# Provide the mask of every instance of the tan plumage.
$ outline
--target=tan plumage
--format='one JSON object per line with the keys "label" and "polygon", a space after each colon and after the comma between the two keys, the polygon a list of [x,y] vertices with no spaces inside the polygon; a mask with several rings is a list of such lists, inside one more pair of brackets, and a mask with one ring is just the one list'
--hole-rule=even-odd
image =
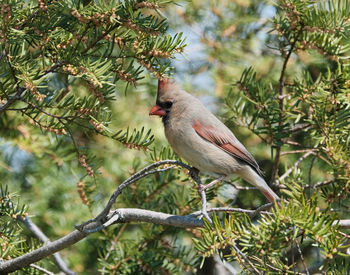
{"label": "tan plumage", "polygon": [[227,179],[237,174],[256,187],[271,201],[277,200],[279,198],[266,183],[262,177],[262,173],[258,165],[253,157],[228,128],[218,119],[196,98],[181,89],[173,80],[167,79],[159,80],[157,102],[150,112],[150,115],[157,115],[162,117],[165,130],[165,134],[171,146],[176,153],[201,172],[217,177],[225,176]]}

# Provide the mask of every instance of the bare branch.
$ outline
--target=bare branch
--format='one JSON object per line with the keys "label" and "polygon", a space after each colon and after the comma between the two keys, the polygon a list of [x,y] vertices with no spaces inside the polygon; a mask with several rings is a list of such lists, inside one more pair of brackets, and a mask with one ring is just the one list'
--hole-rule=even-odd
{"label": "bare branch", "polygon": [[201,213],[205,219],[206,218],[211,224],[212,222],[212,221],[208,214],[207,209],[207,201],[206,197],[205,188],[202,187],[204,186],[202,183],[199,176],[199,170],[195,169],[197,168],[192,168],[190,171],[190,175],[195,182],[196,182],[198,189],[198,193],[201,198],[202,202],[202,206]]}
{"label": "bare branch", "polygon": [[232,186],[237,190],[256,190],[257,188],[258,187],[248,186],[243,186],[237,185],[231,182],[227,181],[224,182]]}
{"label": "bare branch", "polygon": [[339,231],[338,232],[338,233],[349,240],[350,240],[350,235],[347,234],[343,232]]}
{"label": "bare branch", "polygon": [[4,105],[0,106],[0,114],[5,111],[15,102],[21,98],[21,96],[25,90],[24,88],[17,86],[17,92],[11,97],[10,97]]}
{"label": "bare branch", "polygon": [[[143,209],[118,209],[114,211],[107,217],[110,219],[114,219],[117,214],[118,218],[115,222],[150,222],[156,224],[186,228],[194,228],[203,226],[203,222],[193,215],[181,216],[172,215]],[[0,274],[4,274],[15,271],[38,261],[78,242],[90,234],[89,232],[74,230],[73,232],[57,240],[51,242],[35,250],[14,259],[1,263],[0,268]],[[94,223],[90,223],[84,228],[88,231],[98,228],[102,224]]]}
{"label": "bare branch", "polygon": [[338,220],[333,222],[333,226],[338,226],[344,229],[350,229],[350,219],[347,219],[343,220]]}
{"label": "bare branch", "polygon": [[299,132],[299,131],[309,128],[309,127],[313,127],[313,125],[311,124],[300,124],[302,125],[297,125],[287,131],[289,131],[291,133]]}
{"label": "bare branch", "polygon": [[[286,56],[285,56],[279,80],[279,88],[278,86],[279,97],[278,95],[280,113],[279,116],[279,124],[278,122],[279,127],[282,127],[283,122],[284,100],[283,90],[285,86],[285,74],[287,67],[287,65],[290,59],[291,55],[294,50],[296,44],[302,31],[302,27],[295,36],[293,41],[290,46],[290,48]],[[278,173],[278,167],[280,159],[281,149],[281,145],[277,145],[276,153],[273,165],[271,180],[272,184],[274,182],[276,177]],[[283,51],[282,54],[283,56]]]}
{"label": "bare branch", "polygon": [[[205,213],[210,218],[207,212],[217,212],[221,211],[247,213],[252,219],[257,213],[272,214],[269,212],[263,211],[274,205],[271,203],[264,205],[255,210],[249,210],[237,208],[218,208],[206,209],[206,198],[204,195],[202,210],[186,216],[178,216],[144,209],[124,208],[118,209],[111,211],[112,206],[124,189],[134,182],[148,175],[172,169],[177,165],[189,170],[191,176],[200,186],[201,182],[198,173],[195,169],[186,164],[176,160],[164,160],[152,164],[139,171],[119,185],[110,198],[106,206],[97,217],[84,223],[77,227],[81,230],[76,230],[65,236],[55,241],[47,243],[42,247],[14,259],[1,263],[0,268],[0,274],[9,273],[30,265],[40,260],[76,243],[90,234],[116,223],[133,222],[146,222],[150,223],[183,228],[203,227],[203,221],[197,218]],[[48,241],[47,237],[27,218],[26,224],[35,235],[43,241]],[[343,228],[350,228],[350,220],[340,220],[333,223]],[[249,259],[245,258],[247,257],[234,247],[238,255],[243,258],[250,266]],[[170,167],[156,169],[157,167],[171,164]],[[303,156],[305,158],[314,152],[309,152]],[[252,267],[255,273],[259,273]]]}
{"label": "bare branch", "polygon": [[112,215],[118,212],[119,218],[118,222],[131,222],[135,221],[140,222],[146,222],[163,225],[184,228],[190,228],[201,227],[203,226],[203,222],[193,215],[178,216],[149,210],[129,208],[121,208],[113,211]]}
{"label": "bare branch", "polygon": [[[203,227],[203,222],[197,218],[194,214],[183,216],[178,216],[164,213],[141,209],[132,209],[123,208],[110,212],[107,219],[115,219],[116,215],[119,218],[113,221],[118,223],[123,222],[149,222],[155,224],[185,228]],[[40,260],[76,243],[90,234],[91,233],[78,231],[77,229],[69,234],[55,241],[48,243],[42,247],[14,259],[1,263],[0,268],[0,274],[9,273],[22,268]],[[338,221],[335,221],[334,224],[344,228],[350,228],[350,220],[342,220]],[[92,223],[86,226],[86,230],[95,229],[102,224]],[[227,209],[224,208],[220,209],[208,209],[209,212],[218,211],[227,211]]]}
{"label": "bare branch", "polygon": [[49,68],[47,69],[41,74],[35,78],[36,80],[41,78],[46,75],[52,72],[55,72],[56,69],[61,67],[66,64],[66,61],[62,60],[63,61],[58,61],[53,65]]}
{"label": "bare branch", "polygon": [[[50,241],[49,239],[41,230],[30,218],[26,217],[24,219],[20,218],[18,220],[22,221],[26,226],[35,236],[37,238],[40,240],[44,243],[49,243]],[[56,263],[56,264],[63,273],[70,275],[75,275],[76,273],[69,269],[67,265],[62,258],[61,256],[58,252],[53,254],[54,259]]]}
{"label": "bare branch", "polygon": [[30,268],[31,267],[40,271],[46,274],[50,275],[54,275],[54,273],[47,270],[39,266],[34,264],[30,264]]}
{"label": "bare branch", "polygon": [[309,186],[309,184],[305,186],[307,188],[311,188],[315,189],[321,187],[334,183],[334,180],[327,180],[329,181],[319,182],[313,185],[310,184]]}
{"label": "bare branch", "polygon": [[[89,234],[75,230],[69,234],[55,241],[49,243],[35,250],[11,260],[1,263],[0,268],[0,274],[6,274],[17,270],[27,266],[40,260],[77,242],[86,237]],[[97,227],[93,223],[92,226]]]}
{"label": "bare branch", "polygon": [[281,156],[283,156],[289,154],[303,153],[308,152],[316,152],[319,150],[312,148],[314,149],[304,149],[289,151],[281,152]]}
{"label": "bare branch", "polygon": [[305,262],[304,256],[303,256],[301,248],[298,241],[296,240],[295,239],[296,246],[297,244],[297,249],[301,259],[302,263],[304,267],[304,269],[307,275],[310,275],[310,273]]}
{"label": "bare branch", "polygon": [[[216,212],[229,212],[242,213],[246,214],[251,217],[253,217],[258,213],[270,215],[273,213],[265,211],[263,210],[265,209],[272,206],[272,203],[268,203],[268,204],[262,206],[255,210],[244,209],[240,208],[221,207],[215,208],[211,208],[207,209],[208,214],[209,213]],[[198,216],[202,214],[202,211],[197,211],[193,213],[191,215]]]}
{"label": "bare branch", "polygon": [[279,179],[274,181],[273,184],[273,186],[276,186],[280,188],[284,186],[279,183],[281,182],[291,174],[296,167],[298,167],[299,164],[309,156],[315,154],[315,152],[311,151],[310,151],[306,153],[295,162],[280,178],[279,176]]}
{"label": "bare branch", "polygon": [[201,212],[204,218],[206,218],[211,224],[212,222],[212,221],[208,214],[207,209],[207,202],[205,190],[198,190],[198,192],[201,198],[202,202],[202,207]]}
{"label": "bare branch", "polygon": [[[261,212],[267,209],[268,209],[273,206],[273,205],[272,201],[271,203],[268,203],[259,207],[255,210],[254,211],[250,216],[250,218],[253,218],[254,217]],[[267,212],[265,212],[269,214],[271,213]]]}
{"label": "bare branch", "polygon": [[79,230],[84,230],[84,226],[94,222],[98,221],[100,226],[104,223],[106,218],[117,198],[127,186],[148,175],[168,170],[174,167],[167,167],[163,169],[153,170],[157,167],[164,165],[170,164],[180,166],[186,169],[191,170],[190,166],[182,162],[175,160],[162,160],[164,161],[155,162],[139,171],[119,185],[118,187],[111,196],[106,206],[96,218],[87,221],[75,227]]}
{"label": "bare branch", "polygon": [[10,72],[14,81],[14,85],[16,90],[16,93],[11,97],[7,98],[7,102],[4,105],[0,106],[0,114],[6,110],[8,108],[15,102],[19,99],[20,99],[25,90],[24,88],[19,86],[18,82],[19,82],[17,77],[16,74],[15,70],[12,65],[10,60],[10,56],[8,51],[6,50],[6,46],[5,48],[5,55],[7,63],[9,67]]}
{"label": "bare branch", "polygon": [[254,272],[254,273],[259,275],[262,274],[254,265],[244,253],[234,244],[233,247],[237,254],[238,255],[244,259],[244,262],[243,260],[239,261],[243,263],[246,262],[250,265],[250,266]]}
{"label": "bare branch", "polygon": [[100,35],[100,36],[84,49],[81,53],[83,55],[85,54],[92,48],[102,39],[117,27],[120,26],[120,23],[118,22],[116,23],[107,30]]}
{"label": "bare branch", "polygon": [[[110,212],[107,216],[107,222],[112,220],[113,223],[134,222],[149,222],[155,224],[185,228],[203,227],[203,223],[197,216],[201,214],[201,210],[192,214],[184,216],[178,216],[164,213],[141,209],[127,208],[121,208]],[[85,231],[76,230],[65,236],[55,241],[46,244],[42,247],[19,257],[5,262],[0,265],[0,274],[14,271],[29,265],[51,255],[56,252],[61,250],[76,243],[90,234],[96,232],[96,228],[101,229],[106,228],[100,224],[96,223],[87,224]],[[213,208],[206,211],[210,212],[229,211],[234,212],[249,213],[253,213],[259,210],[246,210],[231,208]],[[108,225],[112,225],[111,221]]]}

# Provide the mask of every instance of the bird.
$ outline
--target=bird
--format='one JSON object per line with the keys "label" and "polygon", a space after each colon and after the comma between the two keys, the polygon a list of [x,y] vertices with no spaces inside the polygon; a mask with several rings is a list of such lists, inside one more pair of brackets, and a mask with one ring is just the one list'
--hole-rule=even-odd
{"label": "bird", "polygon": [[165,77],[158,80],[158,90],[157,94],[156,105],[151,108],[149,115],[155,115],[161,117],[164,127],[165,135],[173,151],[201,173],[217,178],[211,183],[205,186],[208,187],[213,185],[220,181],[228,180],[235,176],[239,176],[251,184],[259,189],[270,202],[279,201],[280,199],[276,193],[268,186],[263,177],[263,173],[254,158],[243,145],[235,136],[230,129],[208,110],[197,98],[183,90],[172,78]]}

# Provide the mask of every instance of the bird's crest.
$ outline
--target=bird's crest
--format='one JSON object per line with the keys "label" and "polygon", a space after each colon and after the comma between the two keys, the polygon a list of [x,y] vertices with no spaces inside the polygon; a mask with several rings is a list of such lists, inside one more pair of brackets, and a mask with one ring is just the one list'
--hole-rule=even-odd
{"label": "bird's crest", "polygon": [[158,93],[157,97],[159,98],[167,93],[177,89],[178,87],[176,83],[173,79],[169,78],[162,78],[158,80]]}

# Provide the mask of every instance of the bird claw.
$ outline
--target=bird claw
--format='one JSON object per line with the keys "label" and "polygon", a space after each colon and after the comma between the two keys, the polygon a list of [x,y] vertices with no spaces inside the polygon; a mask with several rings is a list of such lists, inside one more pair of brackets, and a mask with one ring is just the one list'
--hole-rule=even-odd
{"label": "bird claw", "polygon": [[189,170],[189,176],[190,174],[191,178],[196,179],[198,177],[199,171],[197,168],[193,167]]}

